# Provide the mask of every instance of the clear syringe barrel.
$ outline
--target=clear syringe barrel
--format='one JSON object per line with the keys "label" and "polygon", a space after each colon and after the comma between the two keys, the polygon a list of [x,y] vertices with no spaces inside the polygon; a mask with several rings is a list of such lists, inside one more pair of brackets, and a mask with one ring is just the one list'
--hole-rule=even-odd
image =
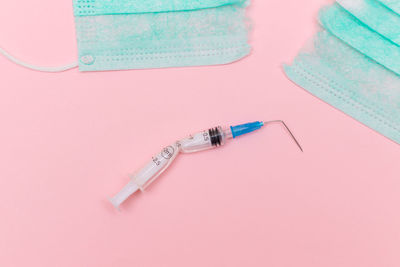
{"label": "clear syringe barrel", "polygon": [[233,138],[231,129],[228,127],[223,127],[219,126],[214,128],[200,132],[178,141],[178,144],[180,147],[181,152],[186,153],[192,153],[210,149],[215,148],[221,146],[225,144],[227,140]]}
{"label": "clear syringe barrel", "polygon": [[178,144],[174,144],[165,148],[158,154],[152,157],[152,159],[146,164],[137,172],[130,176],[130,181],[120,192],[110,199],[111,202],[117,210],[121,204],[139,189],[143,191],[159,177],[172,163],[178,155],[180,151]]}
{"label": "clear syringe barrel", "polygon": [[132,181],[137,185],[139,189],[143,191],[159,177],[173,162],[180,152],[185,153],[192,153],[218,147],[224,145],[228,139],[232,138],[232,133],[229,127],[216,127],[195,134],[176,142],[176,143],[163,149],[160,154],[153,157],[151,161],[140,170],[131,176]]}
{"label": "clear syringe barrel", "polygon": [[139,189],[143,191],[157,179],[173,162],[180,152],[185,153],[192,153],[214,148],[224,145],[228,139],[233,138],[231,129],[228,127],[219,127],[221,126],[200,132],[178,141],[174,144],[163,149],[161,153],[153,157],[151,161],[140,170],[131,176],[132,181],[137,185]]}
{"label": "clear syringe barrel", "polygon": [[139,187],[139,189],[143,191],[161,175],[172,163],[178,155],[180,153],[180,149],[178,144],[174,144],[165,148],[157,155],[151,158],[153,159],[147,163],[143,168],[131,176],[132,181]]}

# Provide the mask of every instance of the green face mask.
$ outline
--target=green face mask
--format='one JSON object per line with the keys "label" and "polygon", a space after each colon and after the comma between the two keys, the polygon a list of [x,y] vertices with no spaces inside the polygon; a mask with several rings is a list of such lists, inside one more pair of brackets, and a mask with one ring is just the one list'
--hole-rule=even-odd
{"label": "green face mask", "polygon": [[245,20],[245,1],[235,0],[208,0],[204,1],[192,0],[119,0],[115,1],[99,0],[75,0],[74,3],[79,54],[79,66],[81,71],[114,70],[189,66],[196,65],[209,65],[230,63],[243,57],[249,53],[250,48],[247,42],[248,26]]}
{"label": "green face mask", "polygon": [[225,64],[238,60],[250,53],[250,47],[248,43],[249,24],[245,12],[249,0],[105,0],[73,0],[78,47],[78,62],[56,68],[42,68],[27,64],[15,58],[0,48],[0,52],[16,63],[35,70],[44,71],[62,71],[78,66],[81,71],[95,71],[173,67]]}
{"label": "green face mask", "polygon": [[318,33],[312,41],[296,58],[290,66],[285,66],[285,71],[289,78],[313,94],[395,141],[400,143],[400,76],[388,68],[398,71],[396,63],[400,58],[395,45],[375,32],[342,9],[336,5],[321,11],[320,21],[326,29]]}

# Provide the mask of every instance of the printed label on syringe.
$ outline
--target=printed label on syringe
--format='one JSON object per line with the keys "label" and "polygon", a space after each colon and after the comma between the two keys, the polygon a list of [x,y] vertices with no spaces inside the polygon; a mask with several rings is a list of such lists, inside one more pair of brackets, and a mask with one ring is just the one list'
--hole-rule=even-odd
{"label": "printed label on syringe", "polygon": [[208,131],[205,131],[198,133],[187,138],[180,140],[179,143],[181,147],[182,152],[189,153],[195,152],[211,148],[212,147],[211,140],[210,136]]}
{"label": "printed label on syringe", "polygon": [[173,146],[169,146],[163,149],[159,155],[154,156],[150,162],[142,168],[139,172],[134,175],[133,179],[136,184],[143,190],[155,180],[169,165],[175,158],[179,151],[178,147],[175,145]]}
{"label": "printed label on syringe", "polygon": [[174,147],[170,146],[169,146],[165,148],[164,148],[161,154],[163,158],[164,157],[166,159],[171,159],[175,152],[175,151]]}

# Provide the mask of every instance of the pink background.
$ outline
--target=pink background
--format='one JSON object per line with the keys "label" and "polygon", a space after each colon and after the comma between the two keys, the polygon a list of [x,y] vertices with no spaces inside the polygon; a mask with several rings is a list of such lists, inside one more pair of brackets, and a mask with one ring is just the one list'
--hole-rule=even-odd
{"label": "pink background", "polygon": [[[197,266],[352,267],[400,266],[400,181],[399,146],[324,103],[290,82],[282,73],[281,63],[289,62],[316,29],[315,14],[325,0],[259,0],[254,2],[249,12],[255,22],[252,40],[254,50],[251,56],[235,64],[223,66],[93,73],[80,73],[74,70],[59,74],[44,74],[23,69],[0,56],[0,266],[65,267]],[[45,65],[61,65],[77,58],[71,1],[25,1],[3,1],[0,13],[0,44],[18,57]],[[170,170],[144,194],[138,194],[124,205],[122,213],[116,212],[106,200],[128,181],[127,174],[139,167],[164,146],[188,134],[216,125],[275,119],[286,120],[304,147],[305,153],[300,153],[283,129],[275,125],[214,151],[182,156]]]}

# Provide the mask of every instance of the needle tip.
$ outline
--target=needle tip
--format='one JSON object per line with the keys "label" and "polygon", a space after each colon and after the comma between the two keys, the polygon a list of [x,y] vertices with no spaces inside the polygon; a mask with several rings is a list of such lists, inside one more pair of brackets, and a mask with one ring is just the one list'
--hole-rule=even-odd
{"label": "needle tip", "polygon": [[295,137],[294,135],[284,121],[280,120],[277,120],[273,121],[264,121],[265,126],[266,125],[272,123],[280,123],[284,126],[291,136],[294,141],[301,151],[302,152],[304,152],[302,147],[298,141]]}

